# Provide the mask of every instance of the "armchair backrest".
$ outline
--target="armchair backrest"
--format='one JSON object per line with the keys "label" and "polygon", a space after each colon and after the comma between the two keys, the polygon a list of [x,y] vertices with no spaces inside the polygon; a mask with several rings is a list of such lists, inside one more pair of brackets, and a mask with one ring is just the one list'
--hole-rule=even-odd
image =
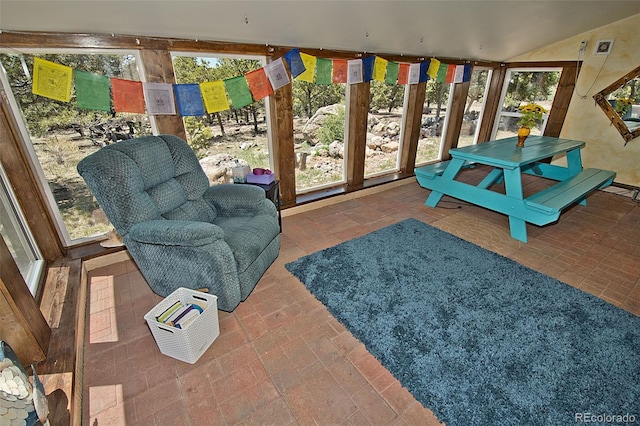
{"label": "armchair backrest", "polygon": [[210,222],[216,218],[216,211],[203,199],[203,195],[209,186],[209,182],[193,151],[185,141],[178,137],[169,135],[143,137],[121,141],[104,147],[81,160],[77,167],[79,173],[83,178],[111,223],[122,236],[126,235],[134,224],[144,221],[160,219],[201,221]]}

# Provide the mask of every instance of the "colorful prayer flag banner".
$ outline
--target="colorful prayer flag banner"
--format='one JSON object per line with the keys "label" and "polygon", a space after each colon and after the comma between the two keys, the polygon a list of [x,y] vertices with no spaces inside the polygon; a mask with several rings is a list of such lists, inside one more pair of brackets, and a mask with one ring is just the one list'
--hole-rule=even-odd
{"label": "colorful prayer flag banner", "polygon": [[219,80],[217,81],[200,83],[200,88],[207,113],[214,113],[230,109],[226,94],[224,81]]}
{"label": "colorful prayer flag banner", "polygon": [[372,80],[373,76],[373,72],[375,59],[377,57],[373,56],[369,56],[362,59],[363,76],[363,80],[364,82],[368,82]]}
{"label": "colorful prayer flag banner", "polygon": [[373,79],[384,83],[387,70],[388,62],[387,60],[376,56],[374,61],[373,72]]}
{"label": "colorful prayer flag banner", "polygon": [[348,74],[347,83],[350,84],[363,83],[363,68],[362,59],[356,59],[354,60],[348,60],[347,65],[348,63]]}
{"label": "colorful prayer flag banner", "polygon": [[111,78],[111,84],[114,110],[117,112],[125,112],[143,114],[145,113],[145,106],[142,82],[115,78]]}
{"label": "colorful prayer flag banner", "polygon": [[302,61],[305,71],[299,74],[296,78],[297,80],[313,83],[315,77],[316,57],[314,56],[303,53],[300,53],[300,57]]}
{"label": "colorful prayer flag banner", "polygon": [[436,80],[440,65],[440,61],[434,58],[431,58],[427,73],[430,78]]}
{"label": "colorful prayer flag banner", "polygon": [[204,116],[205,112],[200,88],[199,84],[176,84],[174,87],[174,91],[179,113],[182,116]]}
{"label": "colorful prayer flag banner", "polygon": [[239,109],[254,102],[248,84],[244,75],[225,80],[224,81],[224,86],[231,100],[231,103],[234,109]]}
{"label": "colorful prayer flag banner", "polygon": [[399,64],[398,72],[398,76],[397,80],[399,85],[404,85],[408,84],[409,80],[409,76],[410,64],[406,63],[403,63]]}
{"label": "colorful prayer flag banner", "polygon": [[266,97],[272,94],[273,90],[267,76],[264,68],[260,68],[250,72],[245,76],[254,100],[257,101]]}
{"label": "colorful prayer flag banner", "polygon": [[303,62],[299,49],[292,49],[285,54],[284,57],[287,62],[290,71],[293,78],[297,77],[305,71],[306,69]]}
{"label": "colorful prayer flag banner", "polygon": [[389,61],[386,68],[385,83],[389,85],[395,85],[398,80],[399,64],[396,62]]}
{"label": "colorful prayer flag banner", "polygon": [[332,62],[333,67],[332,74],[332,83],[347,83],[348,77],[348,64],[347,60],[337,59],[333,59]]}
{"label": "colorful prayer flag banner", "polygon": [[69,102],[71,94],[71,85],[73,73],[73,68],[58,64],[36,57],[34,59],[34,66],[32,88],[32,93],[41,96],[64,102]]}
{"label": "colorful prayer flag banner", "polygon": [[110,81],[108,77],[92,73],[76,70],[74,70],[74,76],[77,108],[84,109],[106,111],[111,111],[110,85]]}
{"label": "colorful prayer flag banner", "polygon": [[437,73],[436,77],[436,81],[439,82],[446,82],[446,77],[448,69],[448,64],[442,63],[440,63]]}
{"label": "colorful prayer flag banner", "polygon": [[286,85],[290,82],[288,74],[286,71],[282,58],[278,58],[278,59],[272,62],[268,63],[265,67],[265,71],[268,77],[272,87],[274,91]]}
{"label": "colorful prayer flag banner", "polygon": [[316,84],[321,85],[330,85],[332,82],[332,75],[333,63],[330,59],[320,58],[316,58],[316,71],[315,80]]}
{"label": "colorful prayer flag banner", "polygon": [[153,115],[175,115],[176,112],[172,85],[168,83],[145,83],[143,85],[145,102],[148,114]]}

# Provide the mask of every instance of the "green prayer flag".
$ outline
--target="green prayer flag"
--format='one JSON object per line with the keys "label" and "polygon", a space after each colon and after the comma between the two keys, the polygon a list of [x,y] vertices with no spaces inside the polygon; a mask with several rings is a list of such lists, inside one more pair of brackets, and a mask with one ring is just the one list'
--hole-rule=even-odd
{"label": "green prayer flag", "polygon": [[446,82],[446,78],[448,69],[448,64],[442,63],[440,63],[437,74],[436,78],[436,82]]}
{"label": "green prayer flag", "polygon": [[233,109],[239,109],[254,102],[247,82],[244,75],[229,79],[224,81],[225,88],[230,98]]}
{"label": "green prayer flag", "polygon": [[111,111],[110,94],[110,81],[109,77],[82,71],[74,70],[74,74],[76,95],[77,107],[81,109],[85,109],[107,111]]}
{"label": "green prayer flag", "polygon": [[332,84],[332,75],[333,61],[330,59],[320,58],[316,58],[316,84],[321,85],[328,85]]}
{"label": "green prayer flag", "polygon": [[385,83],[389,85],[393,85],[397,83],[398,77],[399,68],[399,64],[396,62],[389,61],[387,64],[387,69],[385,77]]}

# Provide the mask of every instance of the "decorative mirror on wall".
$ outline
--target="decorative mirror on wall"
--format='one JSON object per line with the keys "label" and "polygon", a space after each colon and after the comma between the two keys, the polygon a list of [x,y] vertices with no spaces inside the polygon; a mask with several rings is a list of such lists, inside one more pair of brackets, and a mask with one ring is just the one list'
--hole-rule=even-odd
{"label": "decorative mirror on wall", "polygon": [[640,66],[639,66],[592,97],[601,108],[614,126],[619,132],[625,141],[625,145],[631,140],[640,136]]}

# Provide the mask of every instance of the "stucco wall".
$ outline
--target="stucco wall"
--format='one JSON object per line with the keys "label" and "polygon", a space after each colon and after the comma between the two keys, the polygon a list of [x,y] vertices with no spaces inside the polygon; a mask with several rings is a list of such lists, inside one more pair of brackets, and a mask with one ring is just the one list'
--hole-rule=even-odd
{"label": "stucco wall", "polygon": [[[595,104],[592,96],[640,64],[640,13],[620,21],[510,59],[509,61],[562,61],[583,59],[583,64],[560,137],[586,141],[586,146],[582,153],[584,167],[594,167],[616,171],[618,175],[615,182],[640,187],[640,137],[630,141],[624,147],[624,140],[606,117],[600,107]],[[611,55],[606,56],[593,54],[598,40],[614,39]],[[582,40],[587,40],[588,44],[585,55],[579,55],[579,47]]]}

